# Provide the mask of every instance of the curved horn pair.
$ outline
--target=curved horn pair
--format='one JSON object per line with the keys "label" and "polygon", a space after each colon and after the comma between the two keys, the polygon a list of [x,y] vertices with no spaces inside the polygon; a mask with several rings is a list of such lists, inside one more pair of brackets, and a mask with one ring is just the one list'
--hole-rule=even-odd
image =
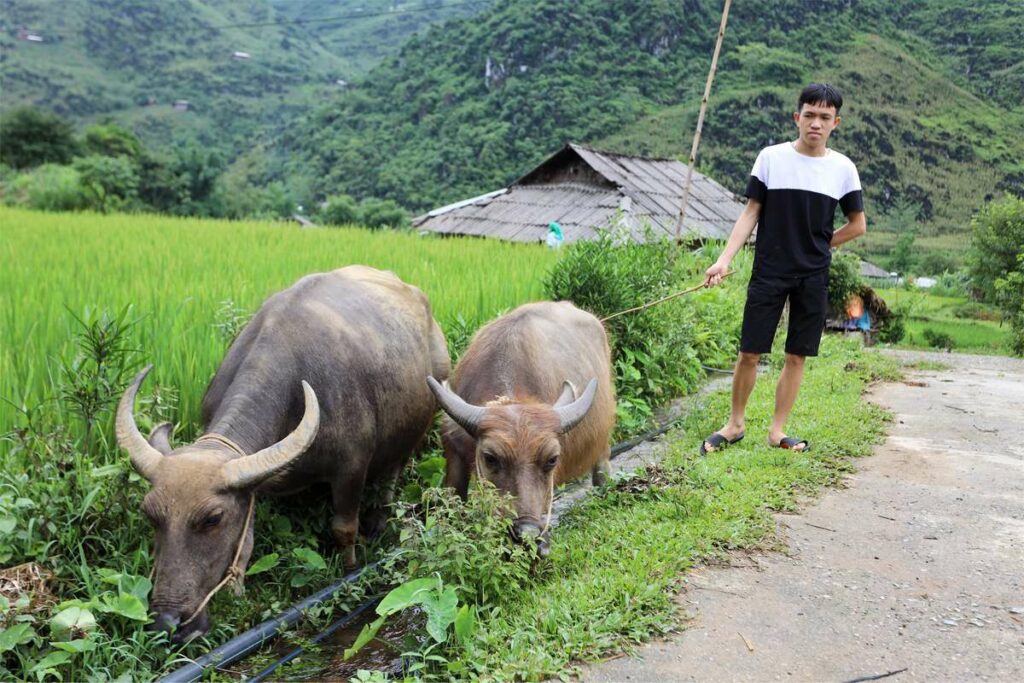
{"label": "curved horn pair", "polygon": [[[320,414],[318,401],[314,391],[307,382],[302,381],[306,409],[300,424],[284,439],[252,455],[238,458],[225,463],[222,472],[228,488],[240,489],[252,487],[286,466],[308,448],[315,438],[319,427]],[[132,463],[142,476],[152,481],[164,456],[145,439],[139,431],[133,418],[133,406],[139,387],[151,369],[151,364],[139,373],[125,392],[118,407],[116,422],[116,431],[119,444],[129,453]]]}
{"label": "curved horn pair", "polygon": [[[439,383],[431,376],[427,376],[427,382],[444,410],[453,420],[475,438],[479,436],[479,424],[485,413],[485,409],[468,403],[452,391]],[[568,392],[572,392],[572,387],[566,383],[558,400],[552,408],[559,416],[560,420],[559,433],[566,433],[574,427],[584,418],[591,407],[596,396],[597,379],[593,378],[589,382],[581,397],[571,402],[566,402]]]}

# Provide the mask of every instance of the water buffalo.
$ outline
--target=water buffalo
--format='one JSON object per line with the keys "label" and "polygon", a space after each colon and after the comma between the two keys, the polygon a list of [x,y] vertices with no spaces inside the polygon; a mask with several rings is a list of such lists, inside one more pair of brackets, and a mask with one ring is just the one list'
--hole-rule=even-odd
{"label": "water buffalo", "polygon": [[367,483],[382,483],[387,504],[395,478],[432,423],[437,404],[422,380],[428,372],[447,376],[450,366],[445,340],[424,294],[392,274],[359,265],[310,276],[268,299],[234,341],[205,393],[202,408],[205,431],[193,444],[171,450],[168,425],[160,425],[147,441],[140,433],[133,418],[134,397],[149,368],[138,375],[121,400],[116,419],[117,438],[138,471],[152,484],[142,508],[155,527],[155,577],[150,606],[155,616],[153,628],[175,631],[177,641],[209,628],[204,599],[227,574],[243,573],[253,546],[253,529],[247,520],[253,494],[291,494],[319,481],[331,485],[334,511],[331,530],[347,565],[355,565],[354,545],[361,525],[364,533],[378,532],[387,518],[384,509],[373,509],[359,518],[360,499]]}
{"label": "water buffalo", "polygon": [[[524,305],[480,329],[455,368],[450,387],[442,386],[434,377],[427,380],[447,415],[442,435],[446,458],[446,483],[465,498],[470,475],[483,475],[500,490],[516,497],[515,537],[540,536],[541,552],[546,553],[545,532],[553,487],[590,472],[594,485],[601,485],[608,470],[609,440],[616,413],[608,342],[602,323],[593,316],[566,302],[544,302]],[[578,398],[574,387],[584,388]]]}

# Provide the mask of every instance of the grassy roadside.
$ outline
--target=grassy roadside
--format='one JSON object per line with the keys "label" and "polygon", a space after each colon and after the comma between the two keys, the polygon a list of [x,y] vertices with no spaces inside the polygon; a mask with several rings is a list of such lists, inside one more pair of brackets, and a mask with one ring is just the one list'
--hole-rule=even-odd
{"label": "grassy roadside", "polygon": [[576,662],[593,660],[679,627],[679,617],[673,599],[681,573],[694,565],[720,557],[729,550],[769,548],[775,539],[772,512],[795,509],[800,498],[837,484],[851,468],[850,458],[867,454],[882,437],[886,414],[860,397],[869,381],[898,376],[897,363],[847,340],[827,338],[820,357],[810,363],[802,393],[791,422],[793,432],[809,439],[815,450],[806,454],[770,449],[765,440],[780,358],[772,358],[773,370],[759,381],[750,404],[747,440],[723,452],[703,459],[696,454],[699,436],[716,429],[727,412],[728,396],[723,392],[709,398],[706,408],[692,415],[679,430],[670,433],[667,453],[659,468],[625,480],[588,499],[567,516],[554,535],[551,560],[530,586],[510,588],[508,596],[481,618],[476,637],[464,654],[464,664],[483,678],[533,680],[572,673]]}

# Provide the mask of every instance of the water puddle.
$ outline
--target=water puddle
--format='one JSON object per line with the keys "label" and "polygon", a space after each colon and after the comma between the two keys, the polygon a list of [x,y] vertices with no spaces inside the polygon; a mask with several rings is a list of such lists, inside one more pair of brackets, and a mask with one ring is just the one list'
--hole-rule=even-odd
{"label": "water puddle", "polygon": [[346,681],[355,676],[359,670],[371,670],[380,671],[392,676],[402,676],[403,668],[410,662],[402,658],[402,653],[419,649],[426,642],[425,627],[426,618],[419,609],[410,609],[405,613],[390,617],[374,638],[349,660],[343,658],[344,651],[353,644],[364,626],[372,622],[378,616],[371,610],[353,622],[341,628],[322,642],[317,653],[304,653],[300,659],[286,669],[279,670],[278,679],[294,681]]}

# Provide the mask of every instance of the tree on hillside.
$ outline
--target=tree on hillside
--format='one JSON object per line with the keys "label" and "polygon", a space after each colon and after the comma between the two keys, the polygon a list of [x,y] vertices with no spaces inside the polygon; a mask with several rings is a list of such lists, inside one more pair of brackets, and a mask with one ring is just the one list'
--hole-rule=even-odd
{"label": "tree on hillside", "polygon": [[71,125],[56,115],[29,107],[22,107],[11,111],[0,117],[0,161],[16,169],[28,168],[47,163],[65,164],[70,162],[78,150],[78,145]]}
{"label": "tree on hillside", "polygon": [[916,238],[916,231],[911,230],[902,234],[898,237],[892,254],[891,262],[891,268],[902,275],[908,274],[915,266],[917,261],[917,257],[913,250],[913,244]]}
{"label": "tree on hillside", "polygon": [[329,225],[339,225],[356,224],[360,222],[361,214],[360,210],[356,202],[351,196],[342,194],[334,196],[327,199],[326,204],[319,212],[319,217],[322,222]]}
{"label": "tree on hillside", "polygon": [[112,157],[127,157],[133,159],[139,159],[143,153],[143,146],[138,137],[131,131],[113,122],[109,122],[104,124],[92,126],[86,129],[83,136],[83,143],[86,153]]}
{"label": "tree on hillside", "polygon": [[1024,198],[1011,197],[991,202],[984,206],[972,221],[972,248],[969,261],[973,285],[985,301],[995,301],[997,293],[996,282],[1018,268],[1018,259],[1024,245]]}
{"label": "tree on hillside", "polygon": [[82,190],[88,200],[90,207],[103,212],[115,211],[124,208],[137,197],[138,187],[138,175],[134,164],[129,160],[119,157],[108,157],[96,155],[90,155],[76,160],[73,168],[79,172]]}

